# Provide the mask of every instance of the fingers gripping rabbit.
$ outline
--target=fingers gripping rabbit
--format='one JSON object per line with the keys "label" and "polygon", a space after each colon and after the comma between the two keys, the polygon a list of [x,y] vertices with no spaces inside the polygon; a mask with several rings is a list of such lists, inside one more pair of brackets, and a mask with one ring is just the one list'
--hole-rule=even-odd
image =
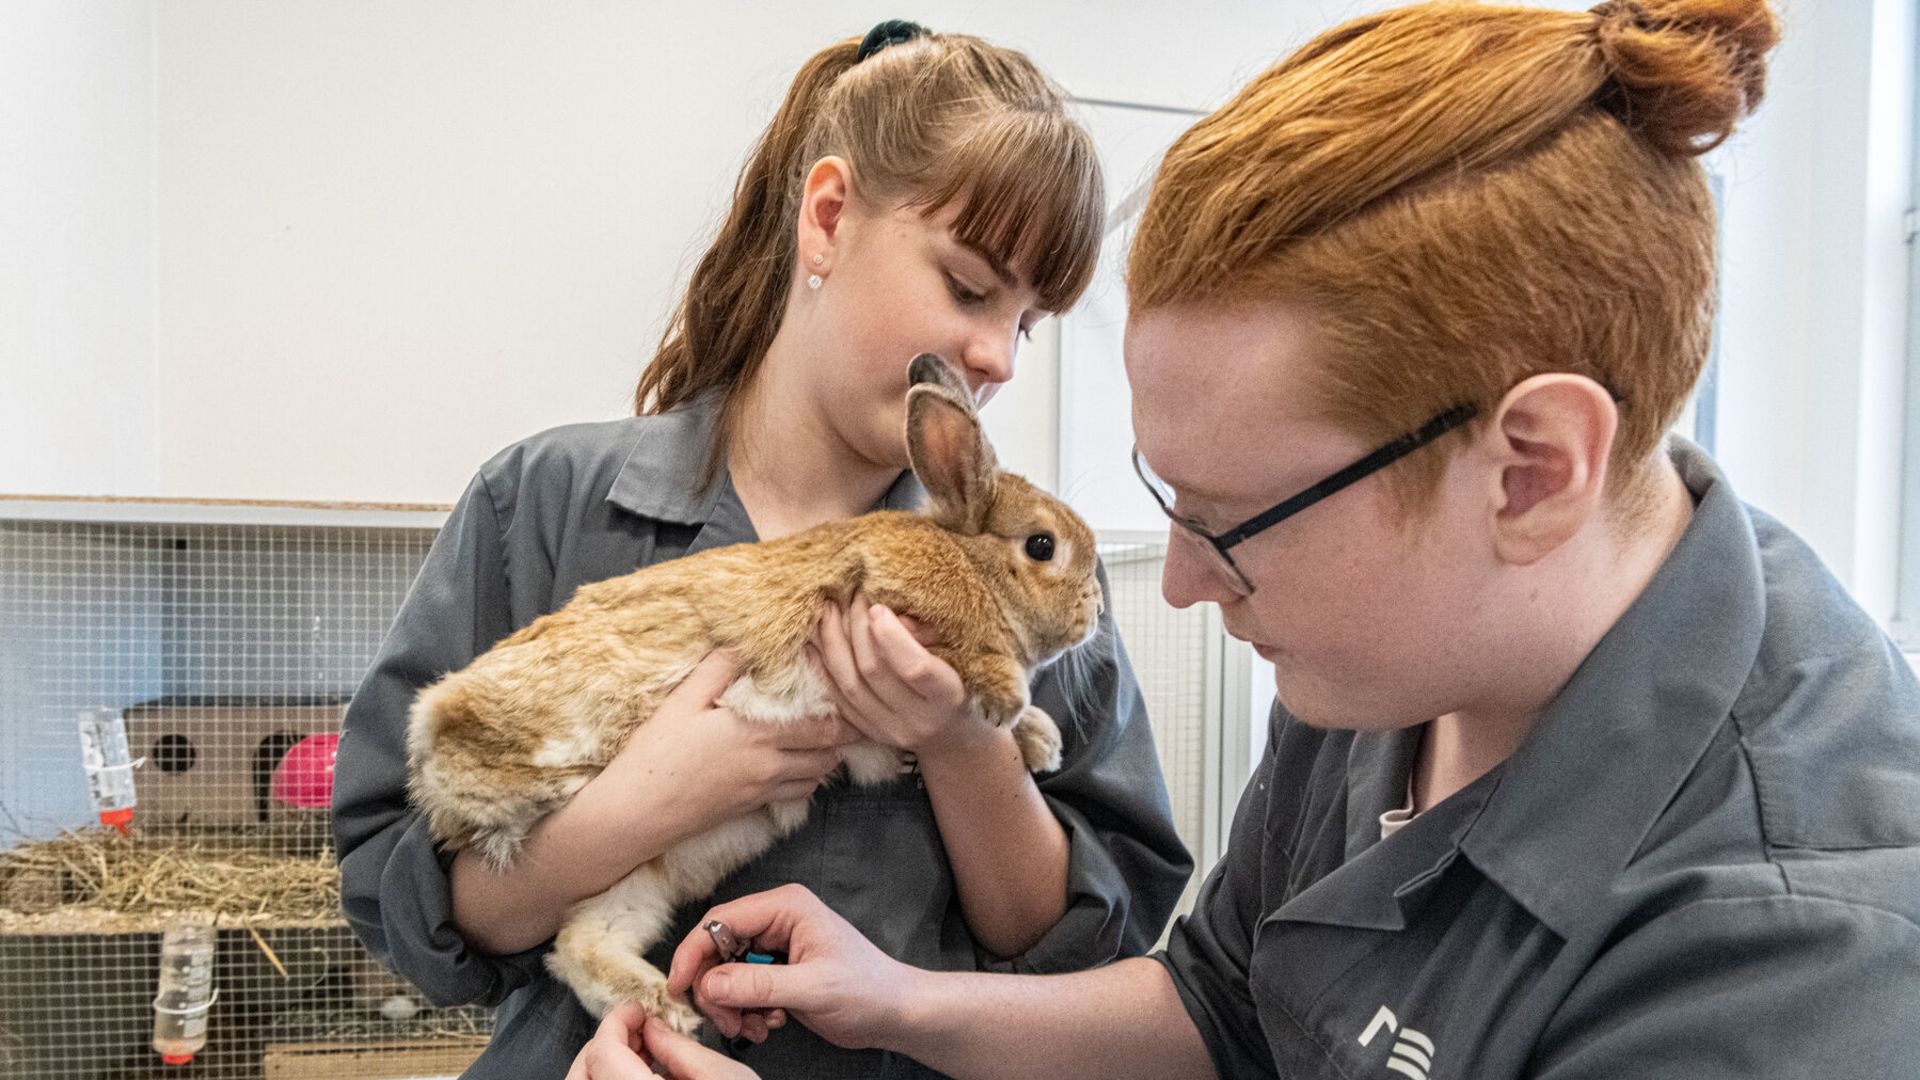
{"label": "fingers gripping rabbit", "polygon": [[[726,649],[744,671],[719,699],[746,721],[783,726],[831,711],[829,689],[804,654],[824,602],[845,603],[858,591],[929,626],[939,638],[929,649],[956,670],[983,722],[1011,725],[1030,771],[1059,768],[1061,740],[1056,723],[1027,696],[1032,671],[1091,636],[1101,608],[1093,535],[1073,511],[1017,476],[999,471],[964,384],[938,356],[923,353],[911,362],[906,425],[909,460],[931,497],[925,512],[879,511],[771,541],[712,550],[583,587],[564,607],[535,621],[418,694],[409,723],[410,796],[436,839],[453,850],[471,848],[497,867],[511,863],[532,826],[598,774],[673,688],[713,649]],[[809,799],[773,803],[685,840],[570,912],[547,963],[596,1017],[631,999],[684,1033],[698,1025],[697,1014],[667,994],[664,974],[643,959],[680,904],[706,896],[724,877],[805,821]],[[845,748],[845,773],[854,784],[885,783],[900,774],[900,752],[866,741]]]}

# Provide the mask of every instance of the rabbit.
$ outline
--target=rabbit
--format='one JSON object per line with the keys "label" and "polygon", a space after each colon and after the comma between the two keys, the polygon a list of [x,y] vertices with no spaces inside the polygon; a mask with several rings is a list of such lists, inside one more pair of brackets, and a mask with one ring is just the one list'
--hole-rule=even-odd
{"label": "rabbit", "polygon": [[[508,866],[535,822],[564,803],[607,764],[638,726],[711,649],[727,649],[744,672],[719,698],[745,720],[778,725],[832,712],[829,686],[803,653],[826,602],[846,604],[856,591],[924,622],[938,637],[929,650],[957,671],[981,719],[1011,726],[1029,771],[1052,771],[1060,766],[1061,735],[1055,721],[1028,699],[1031,672],[1092,637],[1102,608],[1093,533],[1073,511],[1014,474],[999,472],[965,385],[940,357],[924,352],[910,363],[905,428],[911,466],[931,495],[927,512],[879,511],[769,541],[715,549],[582,587],[564,607],[533,622],[459,670],[422,689],[411,707],[408,732],[409,794],[436,839],[453,850],[471,848],[495,868]],[[596,1018],[629,999],[685,1034],[698,1028],[698,1014],[667,992],[665,975],[643,956],[665,934],[677,905],[706,896],[728,875],[804,823],[811,798],[771,804],[680,843],[569,911],[546,963]],[[843,773],[855,785],[896,780],[908,759],[897,749],[864,740],[844,748]]]}

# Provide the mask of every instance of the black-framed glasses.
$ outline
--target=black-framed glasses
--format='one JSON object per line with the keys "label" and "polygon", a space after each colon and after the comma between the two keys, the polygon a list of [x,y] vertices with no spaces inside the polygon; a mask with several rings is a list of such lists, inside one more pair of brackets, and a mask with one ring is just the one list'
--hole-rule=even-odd
{"label": "black-framed glasses", "polygon": [[1419,429],[1388,442],[1340,470],[1223,533],[1214,534],[1192,519],[1173,511],[1175,497],[1171,487],[1152,470],[1136,446],[1132,450],[1133,467],[1161,509],[1178,528],[1200,542],[1200,547],[1211,554],[1215,567],[1240,596],[1250,596],[1255,588],[1229,554],[1229,549],[1414,452],[1471,419],[1478,410],[1472,405],[1457,405],[1438,414]]}

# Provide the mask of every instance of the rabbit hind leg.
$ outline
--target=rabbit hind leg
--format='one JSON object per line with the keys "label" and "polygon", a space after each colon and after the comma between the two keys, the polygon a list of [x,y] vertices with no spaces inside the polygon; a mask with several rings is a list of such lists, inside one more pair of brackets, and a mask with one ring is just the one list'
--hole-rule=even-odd
{"label": "rabbit hind leg", "polygon": [[700,1025],[700,1017],[689,1005],[669,994],[666,975],[644,958],[645,951],[660,940],[673,913],[672,890],[657,867],[646,864],[605,892],[577,905],[560,931],[546,963],[553,974],[573,990],[589,1013],[599,1019],[621,1002],[632,1001],[679,1033],[692,1034]]}

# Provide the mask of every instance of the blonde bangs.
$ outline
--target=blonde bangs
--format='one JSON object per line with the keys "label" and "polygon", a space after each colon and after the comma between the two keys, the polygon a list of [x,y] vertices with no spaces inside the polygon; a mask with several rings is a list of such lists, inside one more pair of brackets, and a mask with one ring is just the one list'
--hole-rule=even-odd
{"label": "blonde bangs", "polygon": [[1090,137],[1076,123],[1058,112],[1019,111],[999,114],[974,124],[936,167],[938,173],[909,204],[933,213],[958,202],[954,232],[962,242],[979,247],[1011,269],[1027,275],[1042,308],[1055,314],[1069,310],[1088,286],[1097,261],[1105,217],[1105,188]]}

